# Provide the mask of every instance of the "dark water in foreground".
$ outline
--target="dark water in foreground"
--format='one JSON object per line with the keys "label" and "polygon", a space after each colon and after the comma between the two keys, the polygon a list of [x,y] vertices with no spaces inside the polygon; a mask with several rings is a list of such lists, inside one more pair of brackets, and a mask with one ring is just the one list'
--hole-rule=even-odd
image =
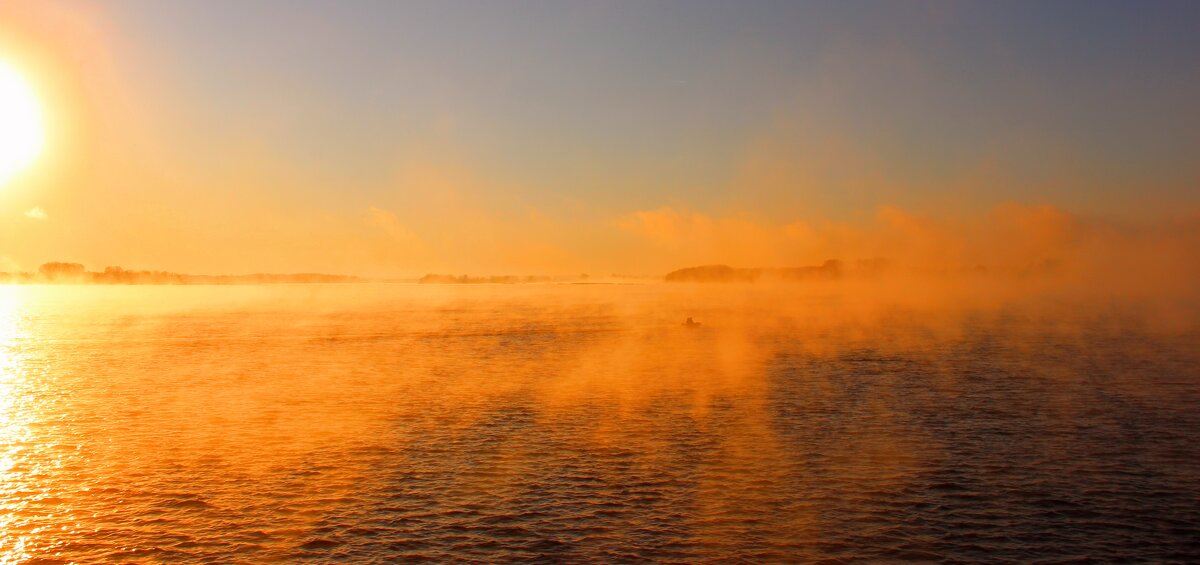
{"label": "dark water in foreground", "polygon": [[[618,286],[363,286],[0,288],[0,563],[189,562],[238,563],[546,560],[579,562],[972,561],[1200,561],[1200,343],[1194,324],[1156,326],[1130,308],[1083,309],[1031,304],[974,308],[865,306],[827,293],[726,287]],[[705,323],[696,330],[678,325],[688,315]]]}

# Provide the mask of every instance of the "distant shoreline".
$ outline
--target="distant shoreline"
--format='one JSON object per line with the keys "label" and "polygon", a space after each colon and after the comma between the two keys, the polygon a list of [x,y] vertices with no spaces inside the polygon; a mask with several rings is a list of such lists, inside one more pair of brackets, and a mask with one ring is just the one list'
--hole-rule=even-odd
{"label": "distant shoreline", "polygon": [[195,275],[163,271],[129,270],[114,265],[97,272],[89,271],[80,263],[51,262],[40,266],[37,272],[0,273],[0,284],[40,284],[59,285],[63,284],[116,285],[196,285],[279,284],[339,284],[369,282],[362,277],[316,273],[269,274],[261,273],[242,275]]}
{"label": "distant shoreline", "polygon": [[0,285],[87,285],[126,286],[137,285],[174,286],[197,285],[214,286],[292,284],[437,284],[469,285],[486,284],[589,284],[596,285],[641,283],[649,280],[660,281],[661,277],[654,277],[614,274],[593,277],[587,274],[550,276],[536,275],[500,275],[484,276],[428,274],[421,277],[405,278],[386,277],[376,278],[318,273],[292,273],[282,274],[260,273],[240,275],[198,275],[161,271],[124,269],[118,266],[110,266],[101,271],[89,271],[81,263],[51,262],[40,266],[37,272],[0,272]]}

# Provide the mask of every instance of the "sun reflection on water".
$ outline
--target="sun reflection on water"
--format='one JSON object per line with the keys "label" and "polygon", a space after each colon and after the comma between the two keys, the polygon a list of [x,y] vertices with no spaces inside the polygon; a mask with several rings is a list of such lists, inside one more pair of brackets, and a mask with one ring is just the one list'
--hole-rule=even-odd
{"label": "sun reflection on water", "polygon": [[24,377],[23,364],[19,341],[24,338],[24,330],[20,322],[21,306],[20,289],[13,287],[0,287],[0,492],[3,496],[0,500],[0,507],[3,511],[0,515],[0,563],[5,564],[21,562],[28,558],[25,549],[27,539],[16,532],[15,523],[19,518],[26,502],[23,497],[11,496],[21,484],[19,463],[22,447],[30,442],[30,431],[20,409],[22,381]]}

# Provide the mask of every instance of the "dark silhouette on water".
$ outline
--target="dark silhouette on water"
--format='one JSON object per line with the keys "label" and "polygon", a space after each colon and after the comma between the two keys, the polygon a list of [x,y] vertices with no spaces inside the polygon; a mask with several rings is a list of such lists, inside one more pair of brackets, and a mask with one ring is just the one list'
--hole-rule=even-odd
{"label": "dark silhouette on water", "polygon": [[694,321],[692,317],[688,317],[682,325],[689,328],[693,328],[700,327],[702,324],[698,322]]}
{"label": "dark silhouette on water", "polygon": [[[725,265],[709,265],[680,269],[667,274],[664,278],[667,282],[754,282],[760,280],[804,281],[817,280],[834,280],[842,278],[847,270],[841,260],[831,259],[818,266],[783,268],[736,268]],[[860,271],[864,274],[877,274],[885,263],[882,259],[858,261],[855,272]]]}

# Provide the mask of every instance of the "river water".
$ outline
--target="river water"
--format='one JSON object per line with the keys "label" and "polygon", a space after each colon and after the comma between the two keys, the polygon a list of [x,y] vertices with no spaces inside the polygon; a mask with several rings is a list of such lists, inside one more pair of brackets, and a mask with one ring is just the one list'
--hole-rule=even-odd
{"label": "river water", "polygon": [[[949,303],[860,300],[837,288],[678,285],[365,285],[0,287],[0,563],[200,563],[462,561],[676,562],[949,561],[1200,561],[1200,332],[1188,313],[1168,321],[1136,304],[1071,302],[1068,298]],[[680,325],[690,315],[702,326]]]}

